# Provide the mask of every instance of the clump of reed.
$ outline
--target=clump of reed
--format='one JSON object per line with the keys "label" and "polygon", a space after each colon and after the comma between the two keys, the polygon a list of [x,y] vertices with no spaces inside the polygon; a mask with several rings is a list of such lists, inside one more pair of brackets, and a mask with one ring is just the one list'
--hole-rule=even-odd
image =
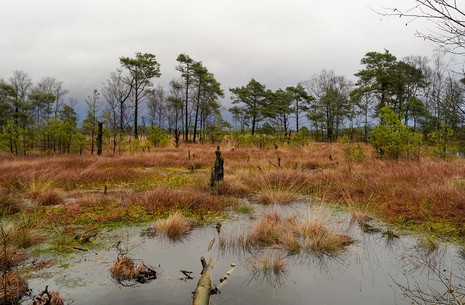
{"label": "clump of reed", "polygon": [[6,268],[10,266],[15,265],[27,258],[27,254],[20,249],[29,247],[45,239],[35,228],[35,224],[32,222],[27,220],[27,217],[21,217],[17,222],[6,224],[0,224],[0,266]]}
{"label": "clump of reed", "polygon": [[53,179],[46,173],[37,172],[33,172],[28,174],[24,174],[24,179],[22,183],[23,188],[26,195],[31,198],[37,198],[47,191],[53,188],[53,183],[54,183]]}
{"label": "clump of reed", "polygon": [[65,197],[64,192],[58,189],[52,188],[53,189],[48,189],[36,195],[36,199],[39,205],[42,206],[49,206],[63,204],[64,202]]}
{"label": "clump of reed", "polygon": [[149,213],[159,213],[165,211],[180,210],[184,211],[188,208],[188,213],[194,213],[202,211],[224,211],[225,207],[225,204],[223,199],[217,196],[213,196],[207,192],[190,188],[187,188],[182,191],[174,190],[160,186],[151,191],[139,194],[135,194],[129,199],[132,204],[138,204],[144,207]]}
{"label": "clump of reed", "polygon": [[1,188],[0,189],[0,216],[10,215],[13,214],[17,213],[21,211],[21,205],[20,200],[5,190]]}
{"label": "clump of reed", "polygon": [[224,180],[220,183],[218,185],[216,189],[216,194],[221,196],[242,197],[247,197],[251,195],[251,190],[249,186],[241,179],[235,175],[225,175]]}
{"label": "clump of reed", "polygon": [[331,220],[332,214],[332,210],[321,204],[317,209],[308,208],[308,215],[306,219],[302,221],[294,220],[292,227],[292,234],[287,234],[287,238],[283,247],[290,252],[296,253],[301,251],[315,253],[318,254],[335,254],[343,250],[348,245],[355,241],[348,236],[337,232],[332,226]]}
{"label": "clump of reed", "polygon": [[246,249],[255,248],[272,248],[284,250],[291,254],[296,254],[302,252],[318,254],[336,254],[344,250],[346,246],[355,241],[348,236],[337,232],[331,225],[331,213],[323,208],[319,208],[318,210],[310,213],[306,219],[296,216],[298,215],[282,216],[279,212],[263,213],[258,217],[253,225],[248,231],[239,233],[232,236],[227,236],[221,233],[219,237],[219,242],[220,248],[235,247],[241,247]]}
{"label": "clump of reed", "polygon": [[174,213],[167,218],[158,220],[155,224],[150,230],[150,233],[155,235],[158,234],[164,236],[173,241],[179,240],[189,232],[192,228],[188,221],[179,213]]}
{"label": "clump of reed", "polygon": [[273,170],[265,172],[250,178],[250,183],[258,193],[254,198],[257,202],[266,204],[275,203],[281,203],[285,204],[294,201],[298,198],[298,194],[305,191],[304,175],[301,171],[289,169],[284,169],[282,170]]}
{"label": "clump of reed", "polygon": [[150,281],[156,279],[157,273],[151,266],[147,266],[143,263],[140,265],[136,265],[131,257],[125,256],[118,256],[117,260],[113,264],[110,270],[111,276],[117,283],[125,285],[124,284],[125,281],[134,281],[140,283],[145,283]]}
{"label": "clump of reed", "polygon": [[19,304],[22,297],[25,296],[28,291],[28,286],[26,282],[17,272],[11,272],[0,276],[0,304]]}

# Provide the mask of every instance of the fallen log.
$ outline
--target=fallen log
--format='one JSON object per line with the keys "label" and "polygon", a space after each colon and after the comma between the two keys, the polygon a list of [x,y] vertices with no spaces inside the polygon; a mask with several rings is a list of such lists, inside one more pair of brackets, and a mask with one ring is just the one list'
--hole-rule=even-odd
{"label": "fallen log", "polygon": [[231,264],[231,266],[230,270],[228,270],[224,277],[220,279],[220,283],[217,288],[212,289],[211,294],[217,294],[221,293],[220,288],[221,288],[225,285],[229,278],[231,274],[234,270],[236,266],[235,264]]}
{"label": "fallen log", "polygon": [[210,296],[212,288],[212,284],[210,275],[212,271],[218,260],[218,257],[212,257],[209,261],[208,265],[204,266],[202,271],[202,275],[199,280],[193,296],[193,305],[208,305],[210,300]]}

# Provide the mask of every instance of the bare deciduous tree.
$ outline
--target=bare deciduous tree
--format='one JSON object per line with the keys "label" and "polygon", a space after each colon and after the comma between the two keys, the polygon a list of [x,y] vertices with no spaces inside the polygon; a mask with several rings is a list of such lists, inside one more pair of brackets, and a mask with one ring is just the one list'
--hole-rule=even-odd
{"label": "bare deciduous tree", "polygon": [[405,10],[397,8],[386,8],[384,12],[377,12],[384,16],[392,16],[405,17],[409,18],[407,24],[416,19],[426,19],[433,23],[436,29],[428,33],[418,31],[417,35],[422,38],[434,42],[447,51],[456,54],[465,55],[465,6],[463,1],[451,0],[415,0],[415,5]]}
{"label": "bare deciduous tree", "polygon": [[36,84],[35,88],[32,89],[33,93],[45,93],[43,94],[49,93],[54,95],[55,99],[54,114],[57,114],[61,105],[63,97],[69,92],[68,90],[63,88],[63,81],[58,81],[57,79],[48,76],[43,78]]}

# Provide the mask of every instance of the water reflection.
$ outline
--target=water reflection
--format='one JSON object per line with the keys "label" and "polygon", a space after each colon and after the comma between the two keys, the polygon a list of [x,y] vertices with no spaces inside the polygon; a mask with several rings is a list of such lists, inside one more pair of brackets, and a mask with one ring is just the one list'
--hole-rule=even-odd
{"label": "water reflection", "polygon": [[[412,302],[419,304],[437,304],[455,298],[459,301],[463,300],[463,273],[465,261],[458,248],[445,244],[435,249],[426,247],[417,241],[416,237],[395,232],[390,227],[372,220],[365,222],[364,227],[356,223],[350,225],[351,217],[343,212],[336,212],[331,215],[337,228],[357,241],[338,254],[330,255],[320,255],[309,253],[299,253],[291,255],[274,248],[257,249],[240,247],[226,247],[221,245],[220,237],[227,238],[228,233],[249,229],[252,222],[246,217],[221,221],[219,232],[215,225],[195,229],[178,242],[159,236],[141,235],[141,228],[116,229],[106,242],[114,246],[100,251],[96,255],[92,253],[77,253],[70,257],[66,268],[58,265],[47,270],[49,277],[32,279],[29,284],[34,291],[43,291],[46,285],[74,300],[74,304],[119,304],[130,303],[134,305],[151,303],[162,304],[189,304],[201,271],[200,257],[210,258],[214,256],[219,258],[211,277],[213,284],[220,286],[225,275],[234,263],[236,267],[219,294],[211,296],[210,304],[378,304],[400,304]],[[157,280],[134,287],[122,287],[113,283],[109,271],[115,259],[123,248],[135,260],[156,267]],[[286,262],[280,271],[258,266],[254,269],[252,264],[259,265],[265,254],[272,263],[274,258]],[[288,216],[297,213],[307,214],[308,205],[300,204],[279,208]],[[214,243],[209,251],[210,242],[214,239]]]}

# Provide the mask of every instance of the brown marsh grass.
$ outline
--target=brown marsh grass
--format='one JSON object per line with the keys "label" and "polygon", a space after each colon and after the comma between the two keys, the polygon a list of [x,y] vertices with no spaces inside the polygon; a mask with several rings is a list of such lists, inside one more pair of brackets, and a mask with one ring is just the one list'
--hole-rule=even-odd
{"label": "brown marsh grass", "polygon": [[35,224],[27,219],[27,217],[23,217],[17,221],[19,222],[12,222],[8,224],[1,224],[0,231],[0,267],[6,267],[16,265],[27,258],[27,253],[22,250],[44,240],[44,238],[37,230]]}
{"label": "brown marsh grass", "polygon": [[305,187],[304,178],[305,174],[299,171],[288,169],[283,170],[273,170],[258,174],[249,178],[249,184],[253,186],[257,190],[258,194],[256,194],[254,198],[257,202],[266,204],[273,203],[289,203],[295,201],[299,193],[302,193]]}
{"label": "brown marsh grass", "polygon": [[0,284],[1,282],[0,291],[0,304],[19,304],[20,299],[28,292],[28,286],[25,280],[17,273],[13,272],[0,276]]}
{"label": "brown marsh grass", "polygon": [[152,228],[151,231],[152,234],[159,234],[166,237],[171,240],[175,241],[179,240],[188,233],[191,229],[189,222],[179,213],[174,213],[169,216],[165,219],[158,220]]}
{"label": "brown marsh grass", "polygon": [[36,195],[35,198],[37,201],[39,205],[44,206],[56,205],[63,204],[65,199],[65,193],[62,191],[58,189],[52,188],[54,189],[48,189]]}
{"label": "brown marsh grass", "polygon": [[134,194],[130,199],[131,204],[138,204],[145,208],[148,212],[156,214],[161,211],[185,210],[195,201],[201,198],[203,198],[191,206],[187,212],[190,213],[193,211],[220,211],[224,210],[224,200],[219,197],[208,195],[208,192],[189,188],[182,191],[175,190],[160,186],[150,191],[138,194]]}
{"label": "brown marsh grass", "polygon": [[[439,231],[456,236],[465,236],[465,230],[462,224],[465,219],[465,163],[461,160],[442,161],[423,158],[418,161],[403,160],[398,162],[373,159],[371,146],[363,146],[369,161],[354,163],[350,174],[347,169],[341,143],[313,143],[308,147],[262,150],[251,148],[233,150],[225,146],[220,146],[225,162],[225,181],[218,190],[196,203],[188,210],[189,218],[193,216],[200,218],[225,211],[235,197],[255,198],[258,202],[289,202],[303,195],[319,195],[325,193],[329,201],[346,203],[355,218],[362,219],[368,215],[373,215],[388,221],[403,224],[422,226],[431,231]],[[99,157],[92,155],[69,155],[29,157],[16,157],[6,154],[0,154],[0,203],[6,214],[25,210],[24,198],[38,199],[46,205],[25,209],[29,212],[39,212],[51,224],[82,224],[116,222],[131,223],[166,217],[175,212],[181,212],[194,201],[210,192],[208,187],[209,171],[215,160],[215,145],[184,144],[179,148],[151,148],[150,153],[129,155],[106,155]],[[105,199],[98,193],[80,195],[87,191],[101,191],[107,185],[110,192]],[[281,160],[281,169],[276,169],[269,161],[276,163],[278,154]],[[59,192],[66,198],[75,197],[75,201],[64,204]]]}
{"label": "brown marsh grass", "polygon": [[278,212],[263,212],[255,221],[251,228],[245,232],[241,232],[231,235],[220,234],[219,241],[220,248],[224,249],[228,248],[241,247],[245,249],[260,248],[282,249],[291,254],[295,254],[301,252],[319,254],[336,254],[344,250],[346,246],[355,241],[349,237],[337,232],[332,226],[332,215],[330,210],[322,206],[317,209],[309,209],[309,215],[304,219],[296,215],[284,216]]}
{"label": "brown marsh grass", "polygon": [[15,196],[9,193],[7,190],[0,188],[0,216],[4,216],[14,214],[20,212],[22,208],[21,202],[17,195]]}

